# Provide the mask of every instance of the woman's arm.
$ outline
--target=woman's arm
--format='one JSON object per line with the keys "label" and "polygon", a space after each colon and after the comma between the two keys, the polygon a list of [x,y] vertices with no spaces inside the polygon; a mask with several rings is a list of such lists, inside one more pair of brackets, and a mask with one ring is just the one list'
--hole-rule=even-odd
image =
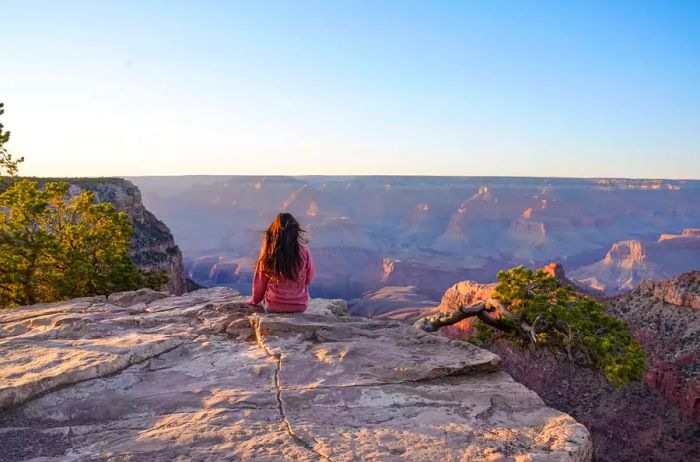
{"label": "woman's arm", "polygon": [[256,269],[252,286],[252,298],[248,302],[249,304],[253,304],[257,305],[261,303],[264,297],[267,287],[269,279],[267,275],[262,271]]}

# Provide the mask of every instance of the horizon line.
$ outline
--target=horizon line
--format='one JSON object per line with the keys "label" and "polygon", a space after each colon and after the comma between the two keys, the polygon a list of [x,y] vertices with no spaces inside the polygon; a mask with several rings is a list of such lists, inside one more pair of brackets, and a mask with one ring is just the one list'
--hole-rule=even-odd
{"label": "horizon line", "polygon": [[545,179],[568,180],[623,180],[646,181],[662,181],[691,182],[700,181],[700,178],[678,178],[644,177],[606,176],[558,176],[498,175],[450,175],[428,174],[146,174],[144,175],[116,175],[94,176],[52,176],[20,175],[16,178],[61,179],[116,179],[139,178],[170,178],[175,177],[179,178],[190,177],[240,177],[305,178],[335,178],[350,177],[373,178],[397,177],[408,178],[462,178],[466,179],[473,178],[514,179]]}

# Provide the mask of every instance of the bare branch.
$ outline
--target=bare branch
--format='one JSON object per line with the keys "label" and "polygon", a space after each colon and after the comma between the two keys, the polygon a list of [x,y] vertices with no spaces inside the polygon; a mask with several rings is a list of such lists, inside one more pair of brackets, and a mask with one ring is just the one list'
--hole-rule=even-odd
{"label": "bare branch", "polygon": [[[501,302],[493,298],[488,299],[480,301],[468,306],[459,306],[455,310],[448,312],[442,312],[419,319],[414,323],[414,327],[427,332],[436,332],[439,328],[455,324],[465,319],[476,316],[480,321],[489,326],[504,332],[514,332],[513,326],[523,325],[519,330],[522,332],[529,328],[528,324],[523,323],[521,318],[515,315],[504,307]],[[489,314],[497,311],[509,317],[512,321],[512,323],[498,317],[492,316]]]}
{"label": "bare branch", "polygon": [[532,325],[531,331],[530,333],[533,345],[534,344],[536,344],[537,340],[537,336],[536,325],[542,318],[541,314],[540,316],[537,316]]}
{"label": "bare branch", "polygon": [[414,327],[427,332],[435,332],[441,327],[455,324],[465,319],[483,314],[487,307],[487,301],[481,301],[468,306],[460,306],[455,310],[448,312],[440,312],[434,315],[419,319],[414,323]]}

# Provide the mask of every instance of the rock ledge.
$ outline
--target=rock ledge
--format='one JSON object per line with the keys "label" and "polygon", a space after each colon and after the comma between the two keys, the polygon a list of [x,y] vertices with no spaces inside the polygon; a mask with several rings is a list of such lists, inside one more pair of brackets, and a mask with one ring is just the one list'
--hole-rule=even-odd
{"label": "rock ledge", "polygon": [[540,398],[499,369],[500,358],[470,344],[420,332],[396,321],[378,321],[348,316],[344,301],[313,299],[307,312],[300,315],[262,314],[231,289],[212,288],[174,297],[143,291],[0,311],[0,460],[150,460],[328,460],[335,461],[452,460],[590,461],[591,445],[588,431],[569,416],[545,406]]}

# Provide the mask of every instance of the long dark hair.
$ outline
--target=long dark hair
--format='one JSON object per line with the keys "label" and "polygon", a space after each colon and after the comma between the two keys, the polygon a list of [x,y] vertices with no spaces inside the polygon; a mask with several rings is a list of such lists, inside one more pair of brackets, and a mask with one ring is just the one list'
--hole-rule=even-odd
{"label": "long dark hair", "polygon": [[279,280],[283,278],[296,281],[298,274],[298,270],[301,262],[300,253],[300,243],[305,241],[304,236],[305,232],[294,217],[289,213],[279,213],[264,233],[263,240],[256,270],[261,271],[274,280]]}

